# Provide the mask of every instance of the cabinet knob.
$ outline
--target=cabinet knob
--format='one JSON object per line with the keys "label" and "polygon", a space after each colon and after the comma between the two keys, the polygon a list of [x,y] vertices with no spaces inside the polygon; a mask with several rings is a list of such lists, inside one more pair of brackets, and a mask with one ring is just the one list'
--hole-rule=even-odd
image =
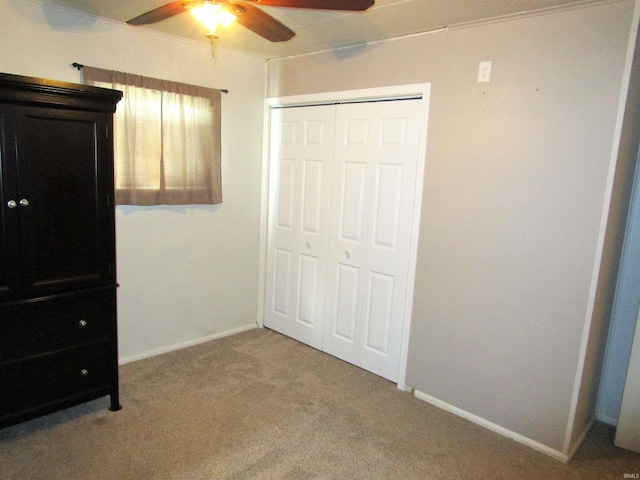
{"label": "cabinet knob", "polygon": [[348,250],[345,251],[345,256],[346,258],[350,258],[351,256],[351,252]]}
{"label": "cabinet knob", "polygon": [[82,327],[86,327],[87,325],[87,321],[83,319],[82,318],[79,322],[79,326]]}
{"label": "cabinet knob", "polygon": [[81,375],[83,376],[87,376],[89,375],[89,371],[86,369],[82,369],[80,372]]}
{"label": "cabinet knob", "polygon": [[24,198],[19,201],[19,202],[22,207],[26,207],[29,206],[29,201],[25,198]]}
{"label": "cabinet knob", "polygon": [[306,242],[305,245],[306,248],[309,249],[311,248],[311,246],[310,242]]}
{"label": "cabinet knob", "polygon": [[8,208],[10,208],[12,209],[17,207],[17,204],[15,200],[9,200],[7,203]]}

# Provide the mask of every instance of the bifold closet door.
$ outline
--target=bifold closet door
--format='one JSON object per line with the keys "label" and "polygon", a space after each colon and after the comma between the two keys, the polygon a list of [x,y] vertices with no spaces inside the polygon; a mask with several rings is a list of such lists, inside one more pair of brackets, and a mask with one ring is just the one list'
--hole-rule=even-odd
{"label": "bifold closet door", "polygon": [[336,135],[333,171],[333,187],[328,262],[323,350],[331,354],[395,382],[398,378],[408,279],[418,156],[421,101],[414,99],[338,105],[336,115]]}
{"label": "bifold closet door", "polygon": [[326,264],[331,192],[331,169],[333,158],[335,109],[333,105],[273,109],[271,117],[270,185],[264,325],[316,348],[322,349],[323,317],[325,296]]}
{"label": "bifold closet door", "polygon": [[421,100],[415,99],[273,109],[271,121],[270,183],[264,325],[393,381],[398,380],[410,257],[418,152]]}

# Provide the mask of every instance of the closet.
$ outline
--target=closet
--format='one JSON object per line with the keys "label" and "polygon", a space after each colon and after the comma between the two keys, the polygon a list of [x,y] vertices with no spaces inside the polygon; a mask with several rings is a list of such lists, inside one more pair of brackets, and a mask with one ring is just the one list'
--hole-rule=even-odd
{"label": "closet", "polygon": [[112,118],[122,92],[86,86],[0,73],[0,399],[0,428],[109,394],[111,410],[119,410],[116,316],[116,285]]}
{"label": "closet", "polygon": [[271,116],[269,195],[264,325],[393,381],[398,380],[404,322],[407,306],[411,243],[414,233],[414,210],[420,146],[420,124],[422,100],[406,99],[279,108],[272,108]]}

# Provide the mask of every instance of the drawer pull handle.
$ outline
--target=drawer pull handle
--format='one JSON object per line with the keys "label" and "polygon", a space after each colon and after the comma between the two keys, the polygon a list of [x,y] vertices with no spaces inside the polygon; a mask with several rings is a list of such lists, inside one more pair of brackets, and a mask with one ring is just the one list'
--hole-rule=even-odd
{"label": "drawer pull handle", "polygon": [[79,326],[82,327],[86,327],[87,325],[87,321],[83,319],[79,321]]}
{"label": "drawer pull handle", "polygon": [[82,369],[80,373],[81,373],[82,376],[87,376],[89,375],[89,371],[86,369]]}

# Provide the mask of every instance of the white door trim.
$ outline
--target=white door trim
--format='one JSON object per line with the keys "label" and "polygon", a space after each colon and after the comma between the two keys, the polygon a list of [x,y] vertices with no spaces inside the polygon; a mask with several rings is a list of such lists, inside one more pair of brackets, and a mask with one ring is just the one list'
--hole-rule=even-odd
{"label": "white door trim", "polygon": [[406,390],[406,373],[416,266],[417,252],[426,160],[428,118],[430,98],[430,83],[424,83],[345,91],[341,91],[281,97],[265,98],[264,115],[261,221],[259,271],[258,327],[263,327],[266,284],[266,263],[268,224],[269,176],[270,166],[270,127],[271,109],[280,107],[397,99],[406,98],[420,98],[422,103],[420,122],[420,132],[418,162],[416,177],[409,266],[401,349],[398,381],[397,385],[399,389]]}

